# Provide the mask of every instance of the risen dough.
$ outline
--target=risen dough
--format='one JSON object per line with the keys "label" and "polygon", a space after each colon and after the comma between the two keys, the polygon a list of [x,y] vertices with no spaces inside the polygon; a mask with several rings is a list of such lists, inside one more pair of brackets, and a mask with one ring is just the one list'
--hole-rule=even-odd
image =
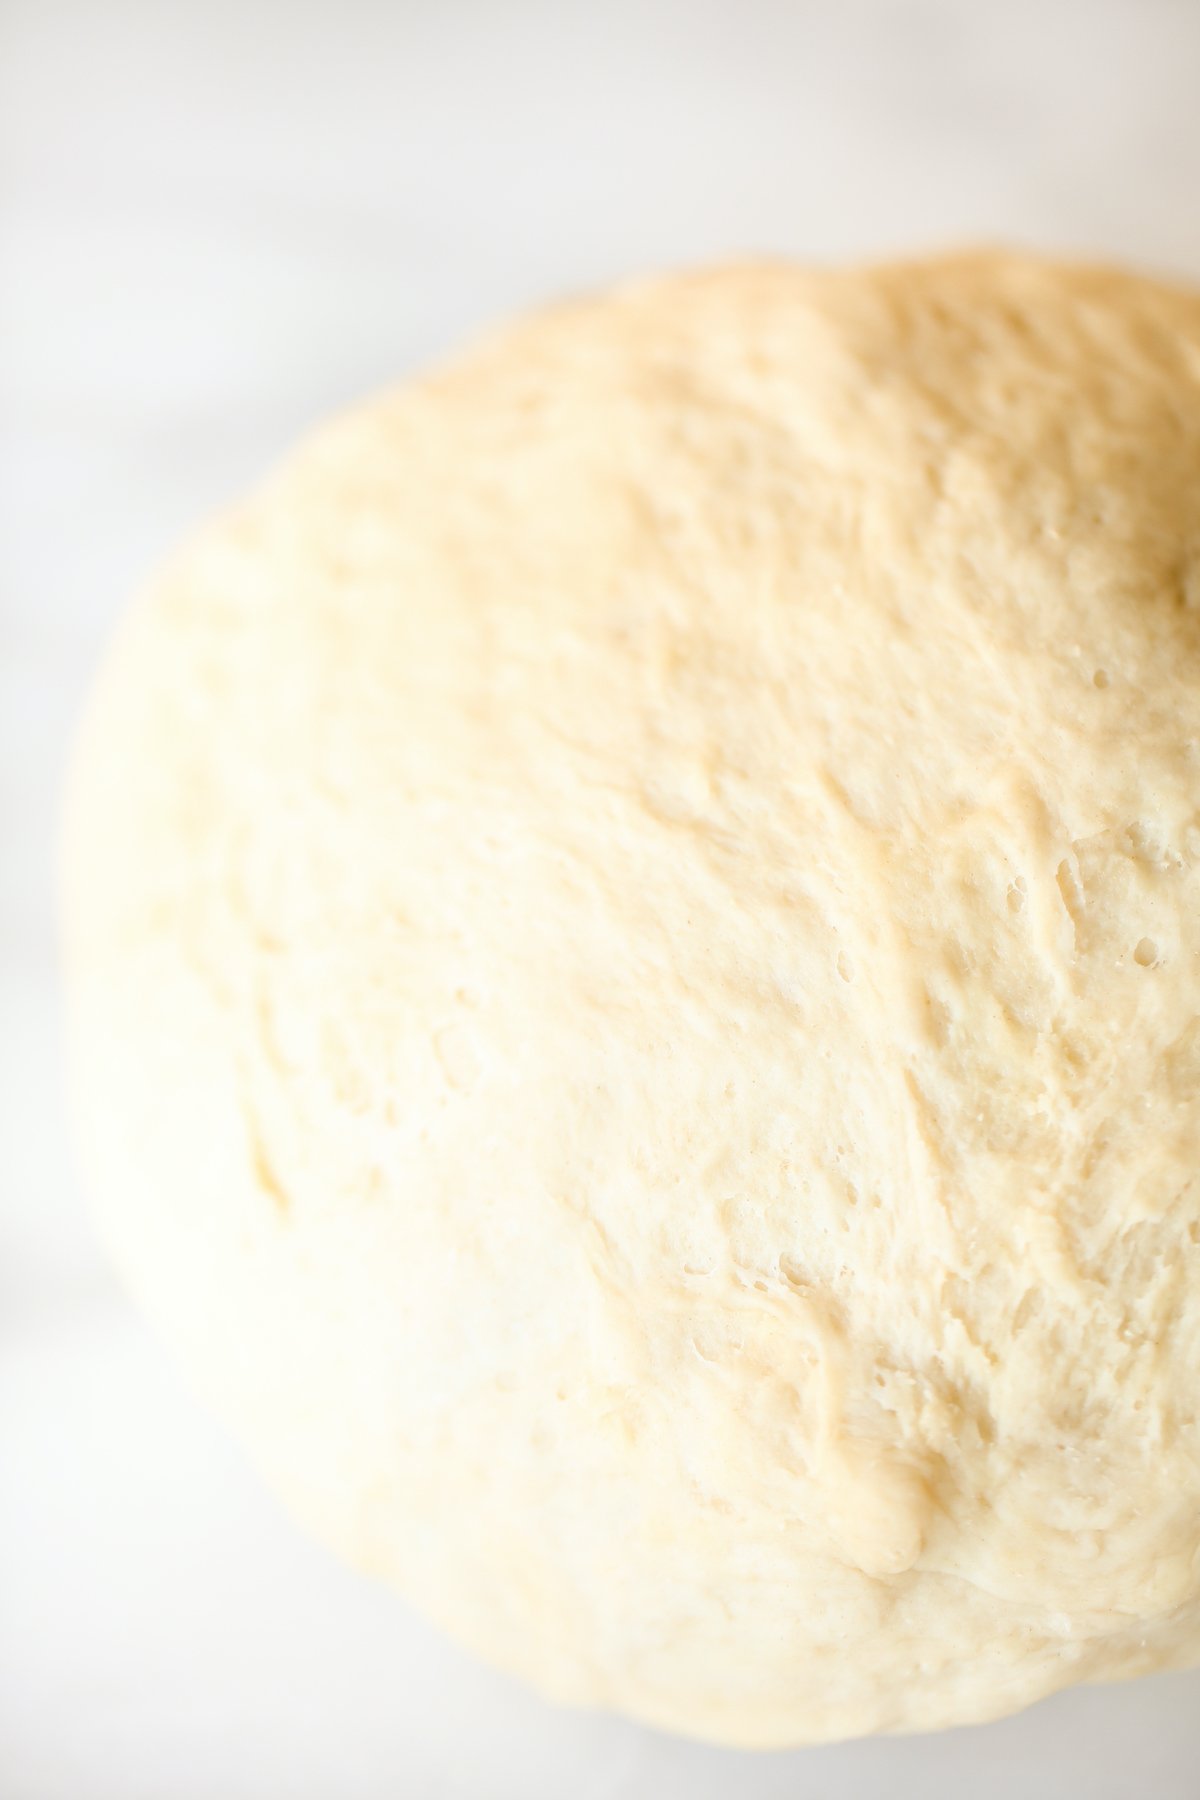
{"label": "risen dough", "polygon": [[388,1579],[460,1638],[565,1700],[608,1704],[681,1731],[762,1746],[984,1718],[1067,1683],[1187,1662],[1200,1650],[1200,298],[1120,274],[983,256],[839,274],[753,266],[646,283],[544,314],[320,432],[247,504],[185,551],[132,612],[101,677],[74,766],[66,862],[73,1054],[85,1163],[105,1231],[134,1288],[289,1504],[331,1545]]}

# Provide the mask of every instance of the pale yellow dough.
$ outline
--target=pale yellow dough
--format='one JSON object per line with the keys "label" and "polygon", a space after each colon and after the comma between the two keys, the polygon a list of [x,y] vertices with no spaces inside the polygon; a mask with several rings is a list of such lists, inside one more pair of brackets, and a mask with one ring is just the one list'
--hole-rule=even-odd
{"label": "pale yellow dough", "polygon": [[130,614],[101,676],[74,761],[65,859],[72,1055],[84,1164],[106,1236],[133,1287],[289,1505],[328,1543],[388,1580],[463,1641],[556,1695],[738,1745],[773,1745],[982,1719],[1061,1686],[1200,1659],[1200,297],[1122,274],[985,255],[836,274],[757,265],[647,282],[542,314],[319,432],[246,504],[186,549]]}

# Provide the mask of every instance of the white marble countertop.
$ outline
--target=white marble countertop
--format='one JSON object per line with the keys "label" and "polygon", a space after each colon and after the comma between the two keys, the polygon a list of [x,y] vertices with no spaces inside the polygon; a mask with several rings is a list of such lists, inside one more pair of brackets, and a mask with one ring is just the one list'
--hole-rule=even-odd
{"label": "white marble countertop", "polygon": [[609,1796],[973,1800],[1193,1800],[1200,1789],[1200,1673],[1062,1696],[998,1727],[752,1759],[677,1743],[618,1721],[558,1713],[450,1648],[395,1601],[334,1565],[283,1522],[222,1434],[198,1411],[96,1255],[69,1164],[59,1095],[51,868],[56,795],[67,732],[88,669],[127,589],[183,528],[233,495],[310,420],[441,350],[498,312],[638,269],[752,250],[826,258],[990,237],[1112,254],[1200,277],[1200,7],[1187,0],[603,0],[5,0],[0,10],[0,1592],[0,1800],[606,1800]]}

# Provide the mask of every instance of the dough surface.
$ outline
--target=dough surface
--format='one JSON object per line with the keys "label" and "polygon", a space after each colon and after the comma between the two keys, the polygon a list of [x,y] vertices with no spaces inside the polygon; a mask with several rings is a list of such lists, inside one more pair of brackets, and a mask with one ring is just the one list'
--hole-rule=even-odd
{"label": "dough surface", "polygon": [[640,283],[512,325],[452,364],[319,430],[254,497],[187,547],[131,610],[96,685],[69,783],[66,894],[71,1058],[83,1163],[105,1236],[133,1288],[280,1495],[325,1542],[389,1581],[461,1640],[565,1701],[610,1705],[674,1730],[754,1746],[983,1719],[1076,1680],[1116,1677],[1200,1659],[1200,299],[1130,275],[988,254],[838,273],[754,265]]}

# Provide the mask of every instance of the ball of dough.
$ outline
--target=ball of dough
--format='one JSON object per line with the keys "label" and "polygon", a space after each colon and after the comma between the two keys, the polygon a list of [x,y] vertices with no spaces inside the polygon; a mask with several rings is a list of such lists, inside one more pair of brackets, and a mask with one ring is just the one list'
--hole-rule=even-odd
{"label": "ball of dough", "polygon": [[464,1642],[556,1695],[735,1744],[775,1745],[994,1716],[1069,1682],[1188,1663],[1200,1642],[1200,297],[1123,274],[986,255],[836,274],[754,265],[636,284],[517,323],[455,363],[320,430],[251,500],[188,547],[134,608],[102,672],[73,766],[66,863],[72,1061],[85,1166],[106,1235],[130,1283],[285,1501],[329,1544],[390,1582]]}

